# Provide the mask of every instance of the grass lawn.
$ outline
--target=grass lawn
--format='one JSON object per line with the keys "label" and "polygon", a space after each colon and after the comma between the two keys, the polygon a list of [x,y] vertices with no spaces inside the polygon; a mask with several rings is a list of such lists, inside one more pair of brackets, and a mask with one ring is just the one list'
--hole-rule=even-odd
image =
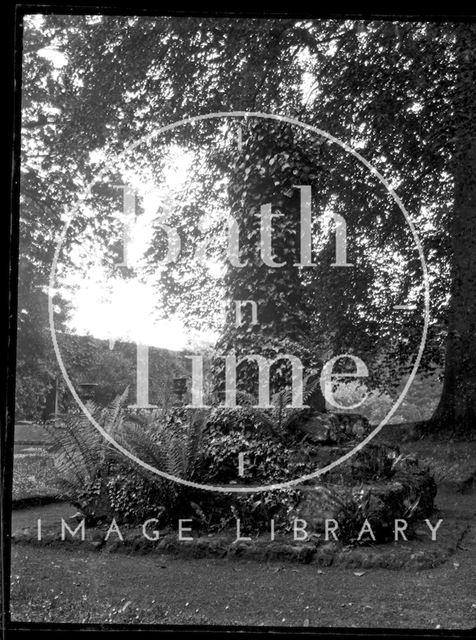
{"label": "grass lawn", "polygon": [[437,442],[425,439],[421,439],[414,442],[406,443],[400,447],[402,452],[416,455],[422,465],[427,465],[437,484],[446,483],[459,483],[473,474],[476,476],[476,441],[459,441]]}
{"label": "grass lawn", "polygon": [[[359,570],[288,563],[265,563],[202,558],[190,559],[163,555],[131,556],[119,553],[95,552],[76,547],[53,548],[16,544],[12,546],[11,612],[13,621],[38,622],[260,625],[273,626],[417,628],[466,629],[476,626],[476,502],[474,492],[466,495],[456,493],[450,482],[437,498],[437,506],[473,524],[459,551],[440,567],[421,571],[370,569],[363,573]],[[475,467],[476,443],[441,443],[418,441],[403,444],[404,453],[414,453],[431,463],[440,483],[465,478]],[[24,451],[15,457],[14,478],[14,497],[23,498],[50,490],[51,459],[40,451]],[[63,503],[46,506],[14,510],[14,528],[31,527],[37,517],[53,524],[77,510]]]}
{"label": "grass lawn", "polygon": [[[12,548],[12,619],[20,621],[49,622],[260,625],[376,627],[462,629],[476,626],[476,509],[474,495],[445,494],[440,505],[455,511],[473,524],[458,553],[440,567],[421,571],[373,569],[364,572],[336,567],[318,568],[314,565],[233,561],[222,559],[187,559],[165,555],[130,556],[118,553],[92,552],[77,547],[53,548],[15,544]],[[13,515],[16,530],[31,525],[32,519],[41,516],[43,520],[53,522],[66,515],[65,504],[18,511]]]}
{"label": "grass lawn", "polygon": [[350,569],[329,568],[321,571],[311,565],[277,564],[263,565],[259,563],[204,559],[188,560],[166,556],[131,557],[122,555],[15,546],[12,558],[12,619],[21,621],[103,623],[136,623],[323,626],[421,628],[470,628],[476,625],[476,578],[474,569],[476,544],[473,534],[469,550],[461,552],[456,559],[439,568],[420,572],[372,570],[359,577]]}
{"label": "grass lawn", "polygon": [[427,438],[408,440],[402,437],[401,431],[393,425],[386,425],[382,431],[373,439],[374,443],[384,443],[396,446],[403,455],[409,455],[417,457],[421,465],[427,466],[438,485],[446,484],[454,487],[472,475],[476,476],[476,440],[464,440],[444,439],[438,440]]}
{"label": "grass lawn", "polygon": [[14,455],[13,476],[12,501],[19,501],[38,497],[43,498],[56,496],[58,492],[52,485],[53,471],[53,461],[51,455],[40,448],[34,447],[30,447]]}

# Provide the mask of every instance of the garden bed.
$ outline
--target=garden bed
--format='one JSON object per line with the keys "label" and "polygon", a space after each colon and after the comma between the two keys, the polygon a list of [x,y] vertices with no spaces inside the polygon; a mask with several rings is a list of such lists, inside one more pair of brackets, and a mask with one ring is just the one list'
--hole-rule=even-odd
{"label": "garden bed", "polygon": [[[432,541],[428,529],[424,526],[419,528],[414,539],[383,544],[370,544],[351,546],[332,540],[327,542],[314,537],[305,542],[294,541],[292,535],[288,537],[280,536],[273,541],[267,536],[254,537],[250,540],[236,540],[236,532],[231,530],[220,534],[195,535],[192,540],[179,540],[178,531],[161,531],[159,539],[154,541],[145,538],[141,527],[119,526],[122,539],[113,531],[106,541],[107,526],[86,528],[84,541],[77,532],[74,538],[66,530],[65,539],[61,540],[61,516],[57,517],[57,522],[48,521],[42,524],[41,540],[38,540],[37,519],[41,517],[41,509],[37,509],[35,521],[30,526],[15,530],[11,542],[74,550],[79,548],[105,553],[121,553],[131,555],[168,554],[184,558],[226,558],[230,560],[251,560],[265,563],[277,561],[310,564],[320,567],[331,565],[359,569],[381,568],[394,569],[426,569],[438,566],[448,560],[457,549],[469,527],[468,521],[463,519],[445,519],[439,528],[436,541]],[[69,527],[74,531],[78,525],[77,520],[65,517]]]}

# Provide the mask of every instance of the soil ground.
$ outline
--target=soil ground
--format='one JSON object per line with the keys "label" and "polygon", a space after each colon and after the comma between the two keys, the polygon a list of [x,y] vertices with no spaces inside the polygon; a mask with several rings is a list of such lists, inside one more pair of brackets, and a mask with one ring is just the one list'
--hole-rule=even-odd
{"label": "soil ground", "polygon": [[[428,462],[438,482],[437,506],[445,519],[455,517],[467,521],[469,528],[458,549],[445,563],[432,569],[416,570],[371,569],[364,571],[333,566],[322,568],[312,565],[292,563],[270,563],[203,558],[197,559],[153,554],[144,556],[91,551],[72,546],[50,548],[16,543],[12,547],[11,586],[11,621],[40,622],[246,625],[316,627],[470,629],[476,626],[476,507],[475,478],[476,442],[437,442],[429,441],[403,442],[396,428],[394,434],[386,431],[386,441],[392,434],[404,453],[414,454]],[[35,477],[30,477],[35,456],[31,448],[34,443],[26,440],[16,445],[16,475],[19,499],[35,497],[39,480],[45,472],[43,461],[39,461]],[[13,531],[34,526],[38,517],[47,525],[75,513],[74,508],[62,503],[13,510]]]}
{"label": "soil ground", "polygon": [[[90,552],[77,547],[49,548],[19,544],[12,545],[12,620],[42,622],[203,624],[330,627],[468,629],[476,626],[476,501],[473,493],[464,495],[444,490],[438,498],[438,506],[448,518],[452,510],[471,525],[458,550],[446,563],[434,569],[415,571],[372,569],[365,572],[331,566],[319,570],[316,566],[291,563],[234,562],[224,559],[186,559],[169,555],[131,556],[114,553]],[[66,516],[63,504],[14,511],[14,530],[31,525],[36,517],[52,522]]]}

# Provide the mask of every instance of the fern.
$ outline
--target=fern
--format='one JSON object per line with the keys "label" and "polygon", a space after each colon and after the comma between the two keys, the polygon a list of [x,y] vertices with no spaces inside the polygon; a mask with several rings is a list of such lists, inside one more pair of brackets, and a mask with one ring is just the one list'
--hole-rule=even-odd
{"label": "fern", "polygon": [[[45,424],[45,428],[51,439],[50,451],[53,456],[54,465],[57,473],[57,483],[60,487],[65,486],[69,491],[73,487],[79,491],[84,489],[85,485],[93,481],[96,476],[98,468],[104,461],[105,442],[101,435],[91,425],[87,417],[81,414],[64,417]],[[86,406],[95,419],[100,419],[100,411],[97,406],[88,402]]]}
{"label": "fern", "polygon": [[123,393],[117,396],[102,412],[102,425],[109,434],[114,437],[115,434],[120,432],[123,423],[124,413],[124,408],[128,398],[129,392],[129,385]]}
{"label": "fern", "polygon": [[[243,392],[238,392],[239,396],[244,402],[245,406],[251,411],[260,424],[266,428],[275,436],[279,439],[283,439],[289,435],[289,430],[297,419],[303,414],[303,408],[296,408],[288,406],[292,401],[292,389],[288,387],[274,393],[271,398],[272,409],[264,409],[254,406],[256,398],[250,394]],[[319,382],[317,377],[313,382],[309,382],[310,376],[308,376],[304,379],[303,386],[303,402],[305,405],[316,389]]]}
{"label": "fern", "polygon": [[[93,513],[100,501],[108,501],[106,481],[111,474],[125,467],[139,474],[156,488],[158,501],[172,512],[185,488],[169,481],[135,464],[112,445],[91,425],[87,417],[82,414],[64,416],[46,425],[52,443],[50,447],[57,475],[56,483],[63,496],[84,509],[88,493],[92,491],[96,497],[88,507]],[[139,459],[158,470],[183,479],[190,479],[196,471],[200,460],[202,436],[206,413],[197,411],[191,415],[188,424],[178,422],[164,423],[162,415],[156,413],[145,416],[128,415],[126,408],[128,388],[103,409],[91,401],[86,406],[91,415],[116,442]]]}

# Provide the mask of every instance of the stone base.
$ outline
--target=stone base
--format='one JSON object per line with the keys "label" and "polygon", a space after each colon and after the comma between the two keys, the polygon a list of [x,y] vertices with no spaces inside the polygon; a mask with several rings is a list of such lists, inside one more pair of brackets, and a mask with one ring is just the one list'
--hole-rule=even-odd
{"label": "stone base", "polygon": [[324,533],[327,520],[334,520],[338,523],[341,536],[348,542],[354,542],[359,533],[365,520],[369,522],[377,542],[387,541],[393,538],[396,518],[406,520],[408,527],[408,535],[411,536],[414,523],[431,515],[434,510],[434,499],[436,495],[436,486],[428,472],[419,468],[412,473],[407,470],[396,472],[391,479],[387,479],[349,484],[322,483],[300,488],[304,497],[291,515],[305,520],[314,533]]}
{"label": "stone base", "polygon": [[309,441],[322,444],[339,444],[347,442],[351,440],[360,440],[371,432],[371,426],[366,418],[357,414],[344,413],[340,414],[334,413],[323,413],[313,412],[310,416],[298,424],[299,429],[307,435]]}
{"label": "stone base", "polygon": [[57,526],[45,526],[42,540],[38,542],[36,526],[17,531],[12,536],[12,544],[27,544],[36,547],[46,547],[58,549],[81,550],[100,553],[121,553],[129,555],[156,554],[160,556],[169,555],[185,558],[221,558],[231,560],[270,562],[290,562],[310,564],[320,567],[337,566],[359,569],[381,568],[392,569],[428,569],[442,564],[454,554],[468,529],[468,521],[446,521],[438,533],[437,541],[432,542],[428,530],[414,540],[394,542],[377,546],[373,545],[351,547],[335,541],[323,542],[315,537],[305,542],[296,542],[291,539],[277,539],[272,542],[265,536],[248,541],[235,542],[233,533],[202,537],[194,537],[192,541],[180,542],[177,538],[177,532],[171,533],[162,532],[160,540],[154,541],[145,540],[138,528],[121,528],[125,540],[112,539],[104,541],[105,528],[87,529],[85,541],[69,537],[64,541],[59,538]]}

